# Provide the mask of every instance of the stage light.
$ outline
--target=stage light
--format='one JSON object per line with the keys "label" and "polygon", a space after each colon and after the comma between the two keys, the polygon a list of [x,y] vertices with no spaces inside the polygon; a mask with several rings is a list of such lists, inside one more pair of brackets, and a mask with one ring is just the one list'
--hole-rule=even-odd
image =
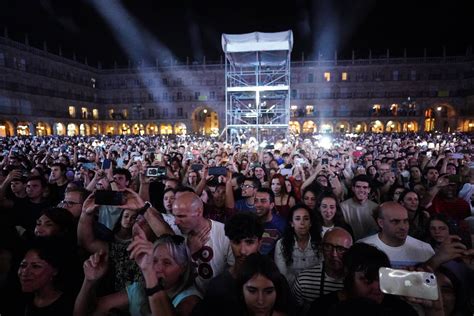
{"label": "stage light", "polygon": [[330,149],[332,146],[332,139],[330,138],[331,137],[325,136],[321,138],[319,142],[320,146],[324,148],[325,149]]}

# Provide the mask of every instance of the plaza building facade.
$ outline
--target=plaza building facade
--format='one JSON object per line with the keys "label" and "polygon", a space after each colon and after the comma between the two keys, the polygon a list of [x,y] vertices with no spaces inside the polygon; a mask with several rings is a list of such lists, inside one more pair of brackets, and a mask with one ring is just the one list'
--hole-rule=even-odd
{"label": "plaza building facade", "polygon": [[[42,50],[29,45],[27,38],[23,44],[10,39],[5,33],[0,39],[0,136],[27,135],[94,135],[101,134],[124,135],[166,135],[173,134],[220,135],[225,127],[225,66],[223,62],[180,63],[163,64],[158,61],[151,65],[142,63],[108,69],[62,55],[61,51],[51,53],[45,44]],[[344,59],[297,60],[293,57],[291,68],[291,82],[290,131],[295,134],[305,135],[321,133],[402,132],[435,131],[452,132],[474,132],[474,56],[469,50],[464,56],[448,56],[442,53],[438,57],[424,56],[416,57],[392,57],[388,51],[383,55]]]}

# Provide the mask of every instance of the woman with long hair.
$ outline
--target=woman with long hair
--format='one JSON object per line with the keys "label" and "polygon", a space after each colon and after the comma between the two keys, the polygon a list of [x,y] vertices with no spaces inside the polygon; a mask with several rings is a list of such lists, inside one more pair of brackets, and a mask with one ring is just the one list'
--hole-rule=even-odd
{"label": "woman with long hair", "polygon": [[295,205],[295,199],[288,194],[287,189],[285,183],[285,178],[279,174],[275,174],[271,180],[271,189],[275,195],[275,209],[278,214],[283,217],[287,218],[290,208]]}
{"label": "woman with long hair", "polygon": [[408,212],[409,221],[410,225],[409,230],[409,235],[413,237],[418,239],[422,239],[424,235],[426,226],[429,218],[429,214],[420,207],[420,199],[418,194],[413,190],[406,190],[400,194],[398,202],[406,208]]}
{"label": "woman with long hair", "polygon": [[317,225],[314,225],[315,221],[312,211],[306,206],[301,204],[292,207],[288,215],[288,224],[282,238],[277,241],[275,250],[274,259],[280,271],[287,279],[290,285],[293,283],[299,273],[303,270],[318,263],[320,259],[318,248],[321,241],[321,237]]}
{"label": "woman with long hair", "polygon": [[315,208],[315,224],[320,230],[319,232],[322,238],[326,232],[334,227],[339,227],[343,228],[353,235],[353,232],[351,227],[345,220],[339,203],[337,197],[333,193],[327,192],[322,192],[318,197]]}
{"label": "woman with long hair", "polygon": [[[241,269],[237,279],[237,284],[242,308],[237,315],[254,316],[285,316],[290,314],[291,309],[289,297],[290,293],[288,285],[285,279],[273,262],[268,257],[255,252],[247,257]],[[228,311],[233,315],[232,311]]]}

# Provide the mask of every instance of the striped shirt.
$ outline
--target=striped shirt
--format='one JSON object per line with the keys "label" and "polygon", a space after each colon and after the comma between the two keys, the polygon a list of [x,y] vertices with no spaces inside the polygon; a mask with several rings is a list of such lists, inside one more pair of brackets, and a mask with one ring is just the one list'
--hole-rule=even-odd
{"label": "striped shirt", "polygon": [[[343,288],[343,279],[335,279],[324,273],[324,281],[322,283],[323,267],[322,263],[305,270],[299,274],[294,283],[292,288],[292,292],[295,298],[297,305],[303,307],[303,311],[307,311],[315,299],[321,296],[321,291],[326,294],[339,290]],[[321,289],[321,282],[323,285]]]}

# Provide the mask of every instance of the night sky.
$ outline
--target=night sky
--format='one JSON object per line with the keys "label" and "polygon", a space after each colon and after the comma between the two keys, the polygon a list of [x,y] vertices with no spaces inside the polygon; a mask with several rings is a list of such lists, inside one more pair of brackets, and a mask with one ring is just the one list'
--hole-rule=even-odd
{"label": "night sky", "polygon": [[[448,55],[463,55],[468,47],[474,43],[474,19],[466,1],[366,0],[293,0],[284,5],[279,1],[262,0],[220,1],[219,5],[207,0],[189,1],[133,0],[124,1],[104,0],[0,0],[0,28],[8,27],[9,37],[22,42],[27,32],[30,45],[42,48],[43,39],[47,41],[48,49],[56,53],[60,45],[64,55],[70,57],[74,51],[80,61],[87,57],[90,65],[100,60],[107,68],[116,60],[120,64],[126,64],[132,51],[135,56],[141,56],[148,46],[150,37],[141,37],[142,33],[151,35],[154,41],[169,49],[174,57],[182,61],[189,57],[191,61],[200,60],[205,55],[207,60],[218,60],[222,53],[220,38],[222,33],[243,33],[255,31],[271,32],[292,29],[295,40],[292,59],[298,59],[303,51],[309,59],[321,53],[323,57],[332,57],[336,48],[341,58],[350,58],[353,48],[358,56],[367,56],[370,47],[373,56],[384,55],[386,49],[390,48],[394,56],[401,56],[405,46],[411,56],[422,55],[424,46],[428,48],[428,55],[441,56],[442,47],[446,45]],[[125,20],[133,22],[139,35],[137,41],[129,41],[127,53],[116,36],[121,32],[111,27],[94,5],[94,1],[99,1],[108,8],[114,3],[121,5],[128,16]]]}

